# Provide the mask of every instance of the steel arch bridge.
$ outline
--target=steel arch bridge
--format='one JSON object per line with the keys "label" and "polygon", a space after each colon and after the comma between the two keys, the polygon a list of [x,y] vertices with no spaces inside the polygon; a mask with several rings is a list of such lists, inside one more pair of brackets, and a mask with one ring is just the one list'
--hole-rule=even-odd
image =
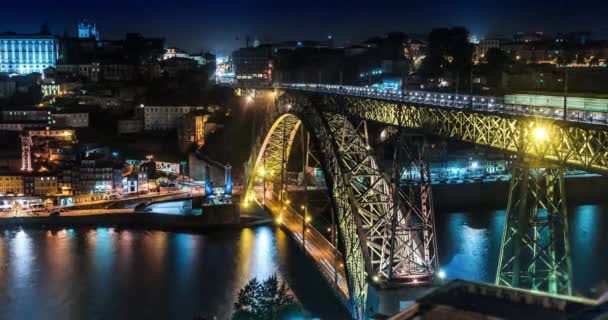
{"label": "steel arch bridge", "polygon": [[361,318],[366,311],[368,280],[383,284],[431,283],[437,268],[437,259],[432,210],[425,206],[418,206],[419,200],[396,190],[374,157],[366,139],[364,125],[354,125],[343,115],[322,111],[313,105],[312,101],[303,96],[283,95],[278,105],[291,107],[288,113],[286,109],[269,116],[274,120],[260,136],[249,162],[247,187],[245,195],[247,201],[253,200],[256,180],[260,180],[260,175],[264,176],[264,195],[269,184],[280,199],[285,192],[285,174],[288,160],[297,132],[302,126],[309,132],[316,147],[320,152],[320,161],[324,172],[337,222],[349,291],[343,294],[348,297],[353,317]]}
{"label": "steel arch bridge", "polygon": [[[443,104],[440,100],[428,102],[415,101],[399,95],[368,93],[364,90],[342,92],[339,85],[328,89],[318,85],[310,86],[284,85],[277,88],[286,91],[278,105],[295,107],[291,111],[317,139],[317,143],[326,147],[324,166],[336,207],[345,208],[350,204],[351,211],[344,210],[340,220],[357,218],[358,204],[349,193],[333,194],[338,190],[349,190],[348,167],[344,167],[342,151],[349,150],[342,143],[344,136],[356,135],[357,128],[344,119],[364,120],[405,128],[421,133],[485,146],[514,155],[506,216],[495,283],[498,285],[568,295],[572,293],[572,265],[569,245],[566,198],[563,167],[572,167],[608,176],[608,123],[591,123],[573,120],[565,121],[554,116],[533,115],[492,108],[488,105],[469,109],[465,106]],[[351,300],[356,308],[367,287],[363,281],[366,275],[384,274],[379,269],[367,268],[372,265],[367,248],[359,253],[360,269],[351,262],[348,272]],[[258,168],[260,159],[271,158],[270,154],[261,157],[258,148],[253,152],[258,158],[250,160],[250,169]],[[339,225],[342,236],[349,230],[357,232],[362,229],[355,223],[350,226]],[[397,199],[401,202],[393,208],[407,208],[408,201]],[[423,238],[411,237],[410,242],[416,244]],[[385,209],[384,214],[388,217],[398,216]],[[349,124],[347,131],[335,124]],[[352,252],[344,252],[348,259],[353,259]],[[287,151],[282,144],[273,148]],[[285,163],[281,162],[273,168],[283,168]],[[280,160],[285,162],[285,155],[281,155]],[[356,269],[360,274],[350,274]],[[432,258],[436,262],[436,250]],[[265,148],[272,149],[269,142]],[[294,139],[285,135],[285,140]],[[363,249],[366,243],[359,243]],[[276,137],[268,141],[278,141]],[[386,201],[388,209],[391,201]]]}

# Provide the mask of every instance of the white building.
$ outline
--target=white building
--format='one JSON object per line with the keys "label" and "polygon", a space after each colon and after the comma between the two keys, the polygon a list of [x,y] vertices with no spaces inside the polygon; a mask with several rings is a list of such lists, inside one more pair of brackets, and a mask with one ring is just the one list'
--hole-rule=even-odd
{"label": "white building", "polygon": [[165,60],[173,58],[190,58],[190,55],[185,51],[181,49],[174,47],[170,48],[167,48],[164,53],[162,59]]}
{"label": "white building", "polygon": [[23,74],[27,74],[36,72],[42,74],[46,68],[55,66],[58,54],[57,45],[57,39],[51,35],[26,35],[11,33],[2,33],[0,36],[0,72]]}
{"label": "white building", "polygon": [[159,130],[164,131],[176,129],[180,123],[181,118],[185,115],[195,110],[205,110],[205,107],[201,106],[144,106],[144,130]]}

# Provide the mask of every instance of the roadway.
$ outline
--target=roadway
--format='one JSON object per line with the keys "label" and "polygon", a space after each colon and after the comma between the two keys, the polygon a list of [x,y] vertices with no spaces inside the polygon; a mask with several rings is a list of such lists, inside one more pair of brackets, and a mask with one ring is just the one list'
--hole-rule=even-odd
{"label": "roadway", "polygon": [[[305,244],[306,251],[316,264],[321,272],[328,282],[333,288],[338,290],[342,297],[346,301],[348,301],[349,294],[343,260],[342,256],[326,238],[309,224],[306,229]],[[302,246],[302,231],[303,227],[302,222],[302,216],[293,208],[286,206],[280,220],[281,225],[290,232],[294,239]],[[281,210],[281,205],[277,200],[266,199],[266,206],[278,222]],[[262,206],[258,199],[255,200]],[[337,268],[333,267],[337,264]]]}
{"label": "roadway", "polygon": [[[47,216],[53,212],[60,212],[60,216],[74,216],[100,214],[116,214],[135,213],[134,207],[140,203],[154,202],[154,200],[161,201],[179,200],[186,197],[190,197],[192,192],[188,190],[178,190],[165,193],[151,193],[143,195],[134,196],[130,196],[118,199],[112,199],[98,200],[84,203],[80,203],[66,206],[55,206],[45,207],[40,210],[35,210],[27,209],[16,212],[12,211],[5,214],[0,214],[0,218]],[[136,203],[132,203],[124,208],[110,208],[125,202],[132,202],[137,201]],[[80,207],[88,207],[90,206],[100,206],[97,208],[77,209]]]}
{"label": "roadway", "polygon": [[[329,93],[385,100],[400,103],[408,102],[431,107],[438,107],[487,112],[498,114],[525,116],[532,116],[557,120],[564,120],[563,109],[549,106],[545,107],[528,105],[521,105],[504,103],[502,97],[482,96],[423,91],[408,91],[404,93],[399,90],[381,90],[368,87],[321,84],[302,84],[278,83],[274,87],[284,89],[292,89],[312,92]],[[604,112],[598,112],[579,110],[567,110],[565,120],[576,122],[608,125],[608,109]]]}

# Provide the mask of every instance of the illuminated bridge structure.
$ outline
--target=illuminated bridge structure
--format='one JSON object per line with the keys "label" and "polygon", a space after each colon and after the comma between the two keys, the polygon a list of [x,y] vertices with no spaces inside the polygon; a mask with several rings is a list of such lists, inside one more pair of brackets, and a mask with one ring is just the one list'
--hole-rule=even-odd
{"label": "illuminated bridge structure", "polygon": [[[411,92],[407,94],[375,91],[365,88],[323,85],[281,84],[273,88],[241,88],[236,91],[252,101],[262,97],[272,97],[265,124],[252,151],[248,166],[248,180],[244,201],[273,199],[278,202],[279,214],[289,209],[285,202],[287,164],[298,131],[307,132],[320,155],[320,159],[337,219],[341,253],[344,260],[348,291],[344,293],[354,318],[365,318],[368,284],[387,288],[396,285],[413,286],[431,283],[438,271],[432,197],[424,147],[408,145],[403,152],[395,151],[392,177],[387,175],[374,157],[368,142],[366,120],[392,126],[404,131],[462,141],[489,147],[514,155],[507,212],[495,284],[557,294],[572,295],[572,267],[569,241],[563,167],[573,167],[601,174],[608,174],[608,127],[602,119],[605,115],[565,115],[540,109],[530,110],[525,106],[507,106],[487,100],[463,103],[438,96],[418,98]],[[402,192],[395,182],[402,169],[399,164],[406,162],[420,172],[420,180],[409,187],[410,192]],[[406,140],[400,132],[395,143],[402,145]]]}

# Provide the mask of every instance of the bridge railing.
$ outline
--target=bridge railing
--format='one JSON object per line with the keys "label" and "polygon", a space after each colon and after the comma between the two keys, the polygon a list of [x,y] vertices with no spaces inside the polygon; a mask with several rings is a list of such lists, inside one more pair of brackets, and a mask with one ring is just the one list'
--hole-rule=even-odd
{"label": "bridge railing", "polygon": [[397,90],[382,90],[368,87],[302,83],[278,83],[273,86],[279,88],[302,90],[316,92],[339,94],[399,102],[407,102],[434,107],[440,107],[474,111],[479,111],[500,114],[540,117],[550,119],[602,125],[608,125],[608,109],[604,112],[597,111],[567,110],[565,120],[563,108],[561,108],[514,104],[505,103],[502,97],[455,94],[421,91],[408,91],[404,93]]}

